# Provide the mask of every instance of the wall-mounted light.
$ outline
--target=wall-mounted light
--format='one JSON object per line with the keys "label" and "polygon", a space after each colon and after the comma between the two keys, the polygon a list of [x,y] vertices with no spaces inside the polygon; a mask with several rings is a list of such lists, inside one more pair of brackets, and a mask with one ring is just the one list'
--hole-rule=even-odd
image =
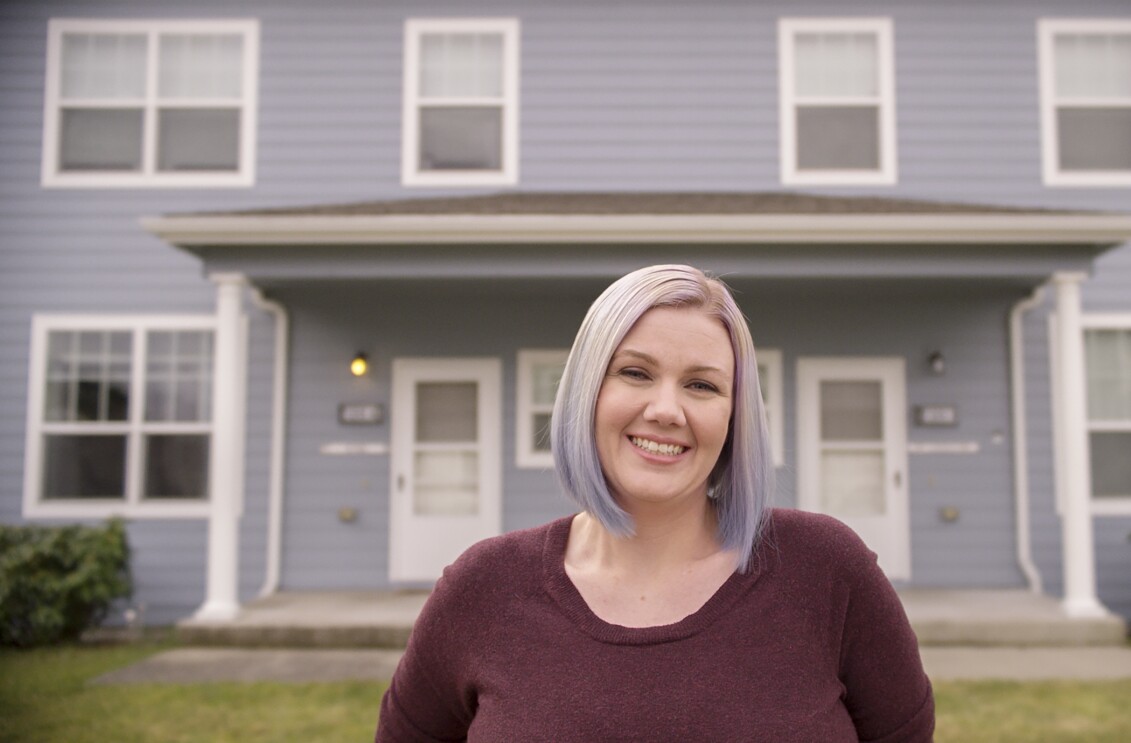
{"label": "wall-mounted light", "polygon": [[940,376],[944,374],[946,369],[946,361],[941,351],[934,351],[928,356],[927,363],[932,373]]}
{"label": "wall-mounted light", "polygon": [[353,375],[359,377],[364,376],[368,370],[368,360],[366,354],[359,351],[350,362],[350,370]]}

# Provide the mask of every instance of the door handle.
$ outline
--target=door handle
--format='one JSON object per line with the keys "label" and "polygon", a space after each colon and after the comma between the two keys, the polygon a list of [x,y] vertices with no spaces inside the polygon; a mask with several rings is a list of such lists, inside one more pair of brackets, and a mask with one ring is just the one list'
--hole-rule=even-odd
{"label": "door handle", "polygon": [[403,474],[398,474],[396,481],[396,484],[398,492],[403,492],[404,488],[404,478]]}
{"label": "door handle", "polygon": [[902,487],[902,474],[900,471],[896,471],[893,476],[894,486],[898,488]]}

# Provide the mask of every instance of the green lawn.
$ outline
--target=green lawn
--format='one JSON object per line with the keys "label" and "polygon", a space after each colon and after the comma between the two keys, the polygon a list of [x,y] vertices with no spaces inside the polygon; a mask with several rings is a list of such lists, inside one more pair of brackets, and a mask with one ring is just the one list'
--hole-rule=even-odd
{"label": "green lawn", "polygon": [[[384,684],[369,682],[313,684],[241,683],[174,685],[89,686],[86,681],[104,672],[131,663],[170,645],[147,643],[121,646],[75,646],[29,651],[0,650],[0,740],[4,743],[105,743],[109,741],[158,741],[162,743],[216,743],[256,741],[338,742],[371,740],[376,714]],[[937,683],[938,743],[1054,742],[1076,741],[1098,743],[1131,741],[1131,681],[1079,683],[945,682]]]}

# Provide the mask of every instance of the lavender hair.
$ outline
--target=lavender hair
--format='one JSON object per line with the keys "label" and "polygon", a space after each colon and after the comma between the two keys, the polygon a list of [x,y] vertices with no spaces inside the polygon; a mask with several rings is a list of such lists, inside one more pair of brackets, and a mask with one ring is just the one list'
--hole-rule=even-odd
{"label": "lavender hair", "polygon": [[746,572],[761,533],[773,486],[773,463],[753,343],[746,320],[724,283],[688,265],[659,265],[636,270],[613,283],[593,302],[575,338],[557,393],[551,425],[551,445],[558,477],[566,493],[615,536],[626,537],[634,534],[633,518],[616,503],[608,488],[597,454],[594,425],[597,398],[615,349],[642,315],[656,307],[684,307],[701,309],[720,320],[728,332],[735,359],[733,410],[727,439],[709,479],[717,512],[719,542],[724,549],[736,550],[739,571]]}

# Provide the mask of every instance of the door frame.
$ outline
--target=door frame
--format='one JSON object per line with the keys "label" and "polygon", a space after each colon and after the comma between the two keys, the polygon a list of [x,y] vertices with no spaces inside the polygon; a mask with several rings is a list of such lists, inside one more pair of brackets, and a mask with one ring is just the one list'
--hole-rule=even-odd
{"label": "door frame", "polygon": [[[796,366],[797,386],[798,508],[821,513],[820,490],[820,408],[819,384],[822,379],[880,381],[882,391],[884,451],[884,475],[888,490],[886,495],[887,523],[895,532],[886,534],[884,546],[868,544],[878,554],[881,566],[890,580],[911,580],[909,499],[906,404],[906,360],[902,357],[799,357]],[[841,518],[851,526],[852,519]]]}
{"label": "door frame", "polygon": [[[475,542],[502,533],[502,412],[501,408],[502,361],[493,357],[406,357],[393,359],[391,377],[391,405],[389,507],[389,579],[393,582],[435,582],[444,567]],[[413,484],[413,448],[416,424],[415,385],[421,382],[445,382],[474,381],[478,386],[478,421],[480,508],[475,516],[433,516],[429,532],[421,535],[422,524],[413,522],[412,504]],[[432,554],[409,554],[423,543],[434,547]]]}

